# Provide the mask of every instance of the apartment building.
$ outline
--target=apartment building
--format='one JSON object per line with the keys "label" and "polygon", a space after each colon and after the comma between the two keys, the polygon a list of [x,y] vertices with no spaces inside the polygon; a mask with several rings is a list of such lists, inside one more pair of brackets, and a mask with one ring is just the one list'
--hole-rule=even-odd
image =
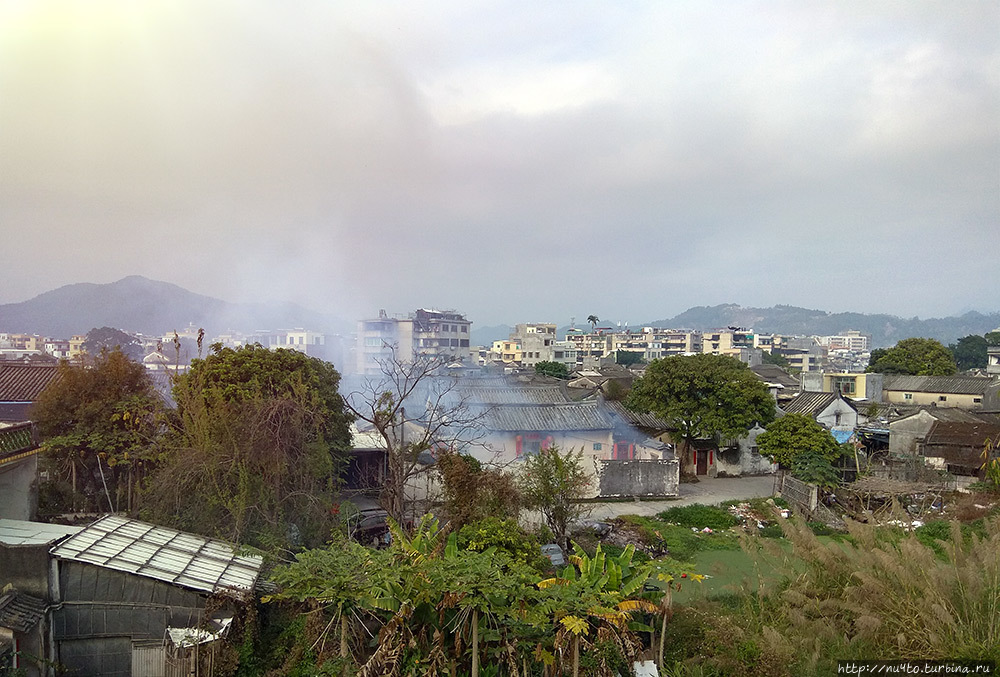
{"label": "apartment building", "polygon": [[377,318],[360,321],[358,325],[356,356],[356,372],[365,375],[377,375],[382,373],[381,364],[395,353],[395,358],[401,361],[409,362],[420,356],[445,358],[468,362],[470,351],[470,321],[463,315],[453,310],[418,309],[406,316],[389,316],[383,309]]}
{"label": "apartment building", "polygon": [[702,352],[702,333],[693,331],[644,327],[639,331],[603,329],[599,328],[591,333],[586,333],[581,330],[570,330],[566,338],[577,348],[577,367],[587,369],[597,367],[602,359],[614,357],[618,351],[638,353],[646,362],[674,355],[689,355]]}

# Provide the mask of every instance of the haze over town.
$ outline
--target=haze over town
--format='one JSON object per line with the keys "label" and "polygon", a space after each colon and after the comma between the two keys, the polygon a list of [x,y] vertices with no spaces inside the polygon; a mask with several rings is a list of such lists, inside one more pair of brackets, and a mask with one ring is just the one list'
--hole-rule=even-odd
{"label": "haze over town", "polygon": [[589,313],[649,320],[671,316],[693,305],[782,303],[816,308],[927,317],[995,310],[1000,284],[995,266],[1000,198],[1000,7],[995,2],[681,3],[298,3],[293,7],[262,2],[74,3],[40,1],[0,5],[0,222],[2,228],[0,304],[20,301],[67,283],[112,281],[136,273],[231,301],[288,300],[351,319],[427,306],[459,309],[479,323],[583,320]]}

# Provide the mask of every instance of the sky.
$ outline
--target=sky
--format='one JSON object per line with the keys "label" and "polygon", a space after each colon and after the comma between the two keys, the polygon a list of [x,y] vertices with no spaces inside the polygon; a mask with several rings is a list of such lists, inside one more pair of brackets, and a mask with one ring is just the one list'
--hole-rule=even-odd
{"label": "sky", "polygon": [[726,303],[765,307],[777,304],[926,318],[1000,309],[1000,2],[816,1],[490,2],[179,0],[6,1],[0,4],[0,303],[18,302],[71,282],[110,282],[135,273],[230,301],[285,300],[352,319],[425,307],[460,310],[478,324],[585,321],[586,316],[637,321],[664,320],[692,306]]}

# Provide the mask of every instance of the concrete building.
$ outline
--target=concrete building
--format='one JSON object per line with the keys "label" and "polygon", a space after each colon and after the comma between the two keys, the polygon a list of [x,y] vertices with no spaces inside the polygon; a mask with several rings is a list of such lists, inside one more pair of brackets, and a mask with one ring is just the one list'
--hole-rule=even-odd
{"label": "concrete building", "polygon": [[997,387],[998,380],[994,378],[958,376],[919,376],[886,374],[884,378],[883,394],[885,401],[896,404],[934,406],[943,408],[954,407],[968,409],[981,409],[988,391]]}
{"label": "concrete building", "polygon": [[994,376],[1000,376],[1000,346],[989,346],[987,349],[988,359],[987,370],[987,374]]}
{"label": "concrete building", "polygon": [[813,371],[800,374],[802,390],[808,392],[838,393],[842,396],[854,400],[865,400],[875,402],[883,402],[884,375],[877,373],[861,373]]}
{"label": "concrete building", "polygon": [[378,318],[359,321],[356,350],[356,373],[364,375],[378,375],[382,373],[381,363],[394,355],[397,360],[409,363],[419,356],[466,362],[470,362],[470,321],[463,315],[452,310],[445,311],[426,309],[419,309],[405,317],[390,316],[381,310]]}

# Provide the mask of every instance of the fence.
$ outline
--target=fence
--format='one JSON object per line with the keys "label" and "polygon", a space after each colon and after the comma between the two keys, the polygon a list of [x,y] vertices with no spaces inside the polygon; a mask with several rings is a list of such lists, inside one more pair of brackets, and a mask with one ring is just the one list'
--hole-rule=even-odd
{"label": "fence", "polygon": [[787,473],[782,473],[777,479],[777,494],[809,512],[815,511],[818,504],[818,486],[801,481],[792,477]]}

